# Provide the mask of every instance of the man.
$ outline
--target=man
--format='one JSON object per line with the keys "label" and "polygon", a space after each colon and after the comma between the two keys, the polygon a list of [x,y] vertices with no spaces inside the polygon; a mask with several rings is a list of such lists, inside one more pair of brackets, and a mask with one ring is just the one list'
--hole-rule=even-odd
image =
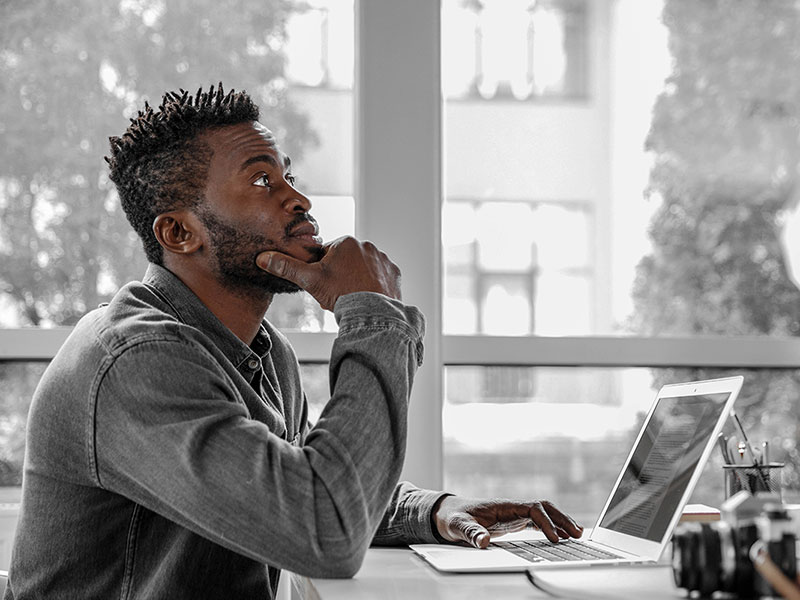
{"label": "man", "polygon": [[[6,598],[273,598],[281,569],[319,577],[350,577],[358,570],[368,545],[461,540],[485,548],[491,533],[534,523],[553,541],[582,534],[580,527],[548,502],[470,501],[397,483],[404,458],[407,405],[414,373],[422,358],[423,316],[400,301],[400,270],[373,244],[346,237],[323,245],[306,197],[295,188],[289,159],[280,151],[247,94],[211,88],[208,92],[167,94],[158,110],[146,106],[121,138],[111,138],[110,172],[128,219],[141,238],[150,266],[142,282],[127,284],[110,303],[84,316],[48,369],[35,394],[29,420],[22,504]],[[303,289],[335,314],[340,330],[330,358],[331,398],[315,427],[309,427],[297,360],[286,339],[263,318],[274,294]]]}

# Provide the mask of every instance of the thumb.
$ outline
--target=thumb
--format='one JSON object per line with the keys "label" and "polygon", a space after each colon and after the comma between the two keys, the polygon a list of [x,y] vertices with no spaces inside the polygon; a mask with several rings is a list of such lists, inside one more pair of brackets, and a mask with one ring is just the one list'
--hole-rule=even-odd
{"label": "thumb", "polygon": [[490,539],[490,535],[488,531],[470,516],[466,516],[455,519],[451,526],[451,532],[459,539],[477,548],[485,548],[489,545]]}
{"label": "thumb", "polygon": [[267,272],[292,282],[306,289],[316,280],[315,273],[316,269],[313,266],[282,253],[273,251],[268,251],[260,253],[256,258],[256,263],[258,267]]}

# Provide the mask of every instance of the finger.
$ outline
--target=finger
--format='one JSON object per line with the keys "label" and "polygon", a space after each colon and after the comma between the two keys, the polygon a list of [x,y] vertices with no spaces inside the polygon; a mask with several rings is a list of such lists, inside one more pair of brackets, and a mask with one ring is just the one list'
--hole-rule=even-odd
{"label": "finger", "polygon": [[313,285],[317,278],[318,266],[300,261],[282,253],[271,251],[260,253],[256,258],[256,263],[258,267],[267,272],[292,282],[305,289],[307,289]]}
{"label": "finger", "polygon": [[476,548],[485,548],[489,545],[490,539],[490,534],[486,529],[469,516],[454,519],[451,525],[451,531],[455,529],[454,533],[457,538],[471,545]]}
{"label": "finger", "polygon": [[579,525],[568,515],[560,510],[548,501],[543,501],[541,504],[550,517],[553,523],[568,533],[571,537],[581,537],[584,528]]}
{"label": "finger", "polygon": [[556,527],[545,510],[540,502],[535,502],[530,506],[529,515],[531,519],[539,528],[551,542],[558,542],[559,537],[556,531]]}
{"label": "finger", "polygon": [[560,539],[568,539],[571,537],[569,533],[567,531],[560,527],[556,525],[555,529],[556,533]]}

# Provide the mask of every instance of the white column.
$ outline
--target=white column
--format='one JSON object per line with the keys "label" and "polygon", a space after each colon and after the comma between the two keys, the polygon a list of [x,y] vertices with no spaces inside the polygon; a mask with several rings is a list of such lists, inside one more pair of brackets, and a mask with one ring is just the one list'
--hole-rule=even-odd
{"label": "white column", "polygon": [[442,189],[441,172],[440,3],[432,0],[363,0],[356,3],[356,99],[355,106],[356,138],[356,230],[359,237],[372,240],[390,256],[403,272],[403,300],[419,307],[426,315],[425,362],[415,381],[410,412],[408,446],[404,477],[421,486],[439,488],[442,483],[441,405],[442,398],[441,333],[441,269],[440,226]]}

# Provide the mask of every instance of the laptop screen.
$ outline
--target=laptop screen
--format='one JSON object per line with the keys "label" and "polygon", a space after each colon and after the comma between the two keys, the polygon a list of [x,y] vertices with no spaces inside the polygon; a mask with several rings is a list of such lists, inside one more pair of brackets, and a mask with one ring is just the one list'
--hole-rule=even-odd
{"label": "laptop screen", "polygon": [[675,513],[697,465],[726,405],[730,392],[700,395],[660,398],[640,439],[600,522],[600,526],[621,533],[657,542],[661,541]]}

